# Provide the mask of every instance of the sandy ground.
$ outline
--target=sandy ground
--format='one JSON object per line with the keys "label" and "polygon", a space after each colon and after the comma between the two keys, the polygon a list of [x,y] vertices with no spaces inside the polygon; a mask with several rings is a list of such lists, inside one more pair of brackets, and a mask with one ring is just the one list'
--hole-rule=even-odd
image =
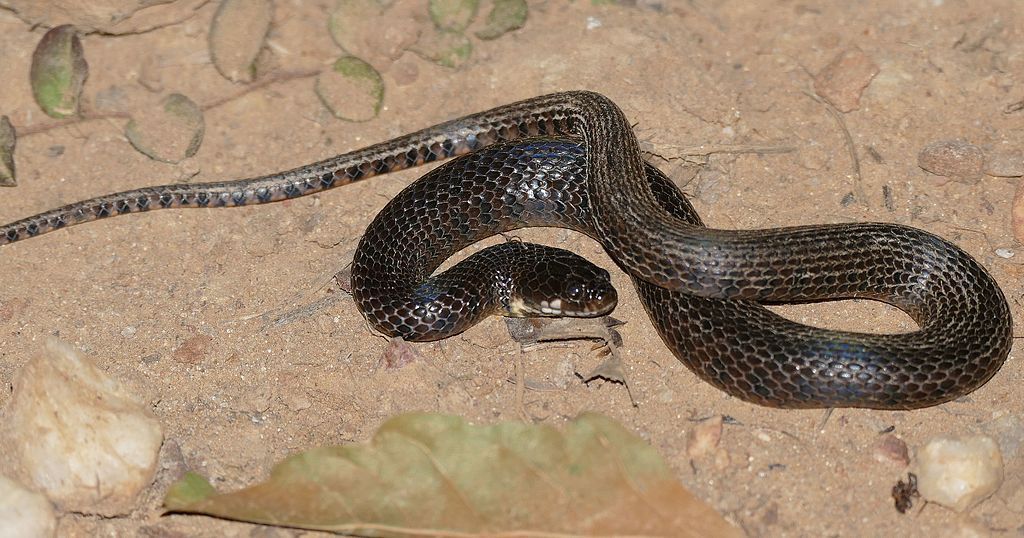
{"label": "sandy ground", "polygon": [[[583,88],[604,92],[624,109],[648,149],[668,159],[655,161],[690,194],[707,223],[725,228],[759,228],[810,223],[882,221],[914,225],[948,238],[979,259],[999,281],[1020,321],[1021,267],[1017,258],[996,257],[996,248],[1019,249],[1009,229],[1009,209],[1017,181],[987,177],[974,185],[929,175],[917,166],[917,151],[933,140],[961,138],[993,151],[1023,147],[1022,113],[1003,110],[1024,97],[1024,11],[1015,0],[879,2],[640,2],[630,6],[553,1],[535,1],[526,27],[493,42],[477,42],[473,58],[458,71],[439,67],[408,54],[385,73],[386,107],[375,121],[353,125],[333,119],[315,97],[310,77],[274,83],[206,111],[206,139],[196,157],[176,166],[151,161],[125,143],[122,120],[88,121],[20,138],[17,155],[21,186],[3,192],[0,221],[8,221],[82,198],[144,185],[247,177],[298,166],[462,114],[552,91]],[[420,360],[395,370],[380,362],[388,342],[369,331],[348,296],[329,290],[331,276],[346,264],[364,227],[388,199],[423,172],[414,170],[279,204],[230,210],[162,211],[85,225],[2,248],[0,267],[0,380],[6,386],[47,337],[54,334],[84,350],[145,399],[167,429],[162,465],[195,469],[221,488],[239,488],[264,476],[275,460],[306,447],[365,440],[386,417],[411,409],[454,413],[482,422],[518,418],[513,371],[520,351],[496,318],[448,341],[414,346]],[[524,411],[536,421],[558,424],[586,409],[617,418],[659,448],[685,485],[753,536],[869,536],[1024,535],[1024,449],[1004,445],[1007,479],[996,495],[965,515],[932,505],[903,515],[894,510],[889,489],[908,469],[873,457],[881,432],[890,430],[914,450],[936,435],[999,434],[995,425],[1024,421],[1023,368],[1017,345],[993,381],[959,401],[911,413],[861,410],[783,411],[749,405],[699,381],[663,347],[624,274],[612,270],[622,300],[616,312],[635,407],[621,384],[580,382],[572,371],[587,371],[599,362],[588,342],[544,348],[521,355],[530,389],[525,394]],[[202,105],[241,90],[219,76],[207,60],[205,34],[215,6],[207,4],[182,23],[126,37],[88,36],[83,40],[91,71],[85,95],[92,102],[112,95],[133,107],[179,90]],[[160,516],[159,502],[173,472],[162,472],[133,515],[108,520],[66,513],[60,523],[61,535],[284,536],[303,534],[196,517]],[[332,1],[278,2],[271,39],[278,69],[321,69],[340,53],[325,29]],[[0,12],[0,109],[19,129],[47,124],[27,89],[29,57],[44,29],[32,29],[10,14]],[[841,125],[813,95],[812,77],[842,51],[857,46],[881,68],[854,111],[841,116],[861,166],[857,175]],[[842,302],[779,309],[791,318],[826,327],[892,331],[914,327],[908,317],[885,305]],[[727,415],[719,459],[689,459],[685,439],[697,420]],[[593,241],[562,230],[529,230],[516,235],[573,249],[608,268],[614,266]],[[697,164],[680,158],[680,148],[704,144],[792,146],[797,151],[775,155],[715,153]],[[270,323],[276,314],[301,311],[287,323]]]}

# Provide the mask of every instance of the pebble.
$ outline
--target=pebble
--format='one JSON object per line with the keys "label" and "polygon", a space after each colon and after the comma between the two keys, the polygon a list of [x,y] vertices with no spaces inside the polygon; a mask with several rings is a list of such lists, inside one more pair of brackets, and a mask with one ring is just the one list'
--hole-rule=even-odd
{"label": "pebble", "polygon": [[56,525],[56,519],[52,506],[45,496],[29,491],[18,483],[0,474],[0,537],[50,537],[55,535]]}
{"label": "pebble", "polygon": [[1011,207],[1011,227],[1013,235],[1018,242],[1024,242],[1024,182],[1021,182],[1017,187]]}
{"label": "pebble", "polygon": [[66,344],[50,339],[41,354],[27,363],[15,377],[13,393],[0,422],[6,424],[13,446],[17,447],[14,455],[28,484],[42,491],[62,510],[110,517],[127,513],[135,507],[137,494],[152,481],[163,436],[160,424],[150,411],[118,382]]}
{"label": "pebble", "polygon": [[815,76],[814,87],[816,93],[827,100],[841,112],[850,112],[859,108],[859,104],[862,93],[879,71],[878,65],[859,48],[853,47],[840,53]]}
{"label": "pebble", "polygon": [[933,174],[963,181],[976,181],[982,174],[985,162],[985,157],[982,149],[977,146],[961,140],[943,140],[933,142],[925,146],[918,154],[918,163],[919,167]]}
{"label": "pebble", "polygon": [[909,465],[909,451],[905,442],[895,435],[890,434],[886,434],[875,443],[873,451],[874,458],[881,463],[890,463],[902,467]]}
{"label": "pebble", "polygon": [[723,426],[723,418],[720,414],[715,416],[700,423],[688,432],[687,439],[687,454],[692,459],[698,459],[714,451],[720,442]]}
{"label": "pebble", "polygon": [[994,152],[987,157],[984,168],[984,173],[990,176],[1011,178],[1024,176],[1024,153],[1018,152]]}
{"label": "pebble", "polygon": [[919,452],[917,464],[918,489],[922,497],[931,502],[948,507],[958,512],[962,512],[978,504],[996,491],[1003,480],[1003,460],[998,444],[990,437],[980,434],[960,437],[939,437],[932,440]]}

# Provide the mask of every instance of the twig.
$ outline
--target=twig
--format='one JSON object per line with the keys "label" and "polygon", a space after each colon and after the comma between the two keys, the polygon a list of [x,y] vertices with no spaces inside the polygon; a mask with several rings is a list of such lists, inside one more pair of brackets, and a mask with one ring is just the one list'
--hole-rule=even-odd
{"label": "twig", "polygon": [[695,156],[706,156],[714,154],[781,154],[794,152],[797,148],[793,146],[770,144],[705,144],[693,146],[678,146],[670,144],[656,144],[654,148],[660,152],[665,150],[673,155],[667,157],[655,151],[647,151],[651,155],[657,157],[667,162],[676,159],[682,159]]}
{"label": "twig", "polygon": [[841,114],[830,103],[813,93],[805,90],[803,93],[817,102],[821,104],[838,125],[843,134],[850,157],[855,178],[855,183],[854,188],[859,198],[866,204],[867,198],[862,186],[862,178],[860,164],[852,136],[849,131]]}
{"label": "twig", "polygon": [[[201,110],[206,111],[223,105],[239,98],[249,93],[263,88],[272,84],[303,78],[307,78],[319,74],[320,70],[309,69],[298,71],[282,71],[248,85],[233,94],[216,99],[200,106]],[[42,124],[20,127],[16,127],[19,138],[33,135],[68,126],[91,121],[115,119],[129,119],[130,115],[125,111],[95,113],[85,112],[77,116]]]}
{"label": "twig", "polygon": [[533,419],[526,410],[525,405],[525,379],[523,359],[524,352],[521,349],[516,356],[515,365],[515,403],[516,411],[522,421],[526,423],[533,423]]}

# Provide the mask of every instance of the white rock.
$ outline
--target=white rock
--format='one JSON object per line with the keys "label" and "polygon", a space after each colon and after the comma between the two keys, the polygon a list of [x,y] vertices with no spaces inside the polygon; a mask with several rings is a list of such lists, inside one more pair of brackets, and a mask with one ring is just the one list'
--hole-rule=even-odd
{"label": "white rock", "polygon": [[46,494],[60,509],[107,516],[123,515],[132,509],[137,495],[152,479],[162,438],[162,429],[156,418],[121,385],[65,344],[52,340],[47,343],[43,353],[24,366],[15,378],[13,395],[0,423],[4,424],[27,481]]}
{"label": "white rock", "polygon": [[976,505],[996,491],[1002,482],[1003,474],[1003,461],[998,445],[991,437],[975,435],[955,438],[938,437],[930,441],[918,454],[918,489],[922,497],[930,501],[962,512]]}
{"label": "white rock", "polygon": [[43,495],[29,491],[16,482],[0,475],[0,538],[23,538],[50,537],[55,535],[56,525],[56,518],[51,504]]}

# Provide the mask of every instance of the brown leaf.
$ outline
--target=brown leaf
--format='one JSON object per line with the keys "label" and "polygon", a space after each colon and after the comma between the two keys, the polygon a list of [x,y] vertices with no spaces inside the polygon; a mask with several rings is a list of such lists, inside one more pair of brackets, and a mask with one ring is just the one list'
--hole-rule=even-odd
{"label": "brown leaf", "polygon": [[814,88],[816,93],[830,102],[841,112],[849,112],[858,109],[861,95],[864,90],[879,71],[878,65],[859,48],[855,47],[843,51],[818,73],[814,80]]}
{"label": "brown leaf", "polygon": [[268,481],[233,493],[217,494],[206,480],[192,474],[170,488],[164,506],[175,512],[193,512],[258,523],[381,536],[429,535],[434,536],[515,534],[522,537],[557,533],[595,535],[696,536],[741,536],[740,532],[672,478],[672,472],[652,447],[608,418],[593,414],[582,414],[561,432],[550,426],[510,422],[487,426],[471,426],[459,417],[427,414],[406,414],[386,421],[367,445],[318,448],[291,457],[274,468]]}
{"label": "brown leaf", "polygon": [[16,133],[14,128],[7,116],[0,116],[0,186],[16,186],[17,182],[14,158],[14,154],[16,143]]}
{"label": "brown leaf", "polygon": [[251,82],[256,78],[257,60],[264,47],[273,16],[273,3],[269,0],[224,0],[220,4],[212,22],[208,38],[211,58],[218,71],[226,78],[234,82]]}

